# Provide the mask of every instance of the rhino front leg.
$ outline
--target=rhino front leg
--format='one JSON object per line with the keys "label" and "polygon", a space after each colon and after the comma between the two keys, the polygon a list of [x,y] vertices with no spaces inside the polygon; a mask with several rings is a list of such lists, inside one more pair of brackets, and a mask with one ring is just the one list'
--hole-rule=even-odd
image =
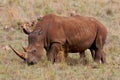
{"label": "rhino front leg", "polygon": [[53,43],[50,48],[48,52],[47,51],[47,56],[48,60],[52,62],[53,65],[54,63],[57,59],[57,55],[59,55],[60,50],[61,52],[61,46],[62,48],[61,44],[57,43]]}

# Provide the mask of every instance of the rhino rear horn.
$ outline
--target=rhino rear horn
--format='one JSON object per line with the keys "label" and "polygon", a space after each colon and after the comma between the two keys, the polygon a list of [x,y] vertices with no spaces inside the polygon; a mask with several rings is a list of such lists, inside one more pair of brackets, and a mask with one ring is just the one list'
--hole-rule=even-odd
{"label": "rhino rear horn", "polygon": [[22,46],[22,47],[25,53],[26,51],[27,53],[27,48]]}

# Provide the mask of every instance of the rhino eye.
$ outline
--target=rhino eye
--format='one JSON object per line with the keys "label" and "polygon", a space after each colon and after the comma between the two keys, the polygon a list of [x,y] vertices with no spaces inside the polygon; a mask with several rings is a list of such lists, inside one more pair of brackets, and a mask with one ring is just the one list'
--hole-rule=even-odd
{"label": "rhino eye", "polygon": [[37,35],[40,35],[41,33],[42,32],[37,32]]}
{"label": "rhino eye", "polygon": [[35,35],[40,35],[42,33],[42,29],[35,31]]}
{"label": "rhino eye", "polygon": [[33,55],[35,52],[36,54],[36,50],[32,50]]}
{"label": "rhino eye", "polygon": [[35,36],[36,34],[37,36],[41,34],[41,32],[35,32]]}

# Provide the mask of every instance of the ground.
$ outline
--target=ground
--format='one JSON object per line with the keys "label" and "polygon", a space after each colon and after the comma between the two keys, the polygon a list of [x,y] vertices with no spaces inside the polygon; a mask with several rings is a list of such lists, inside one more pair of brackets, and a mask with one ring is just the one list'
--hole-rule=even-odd
{"label": "ground", "polygon": [[[120,5],[120,1],[118,0],[66,0],[0,0],[0,52],[0,80],[120,80]],[[67,62],[55,63],[54,65],[47,61],[46,57],[44,52],[42,60],[37,64],[32,66],[29,66],[24,63],[23,62],[20,58],[15,55],[13,51],[9,48],[9,44],[16,48],[17,50],[22,51],[21,45],[27,46],[27,35],[24,34],[21,29],[17,24],[18,23],[22,21],[31,21],[36,19],[43,15],[51,13],[63,16],[69,16],[71,12],[73,12],[80,15],[87,16],[92,16],[94,17],[104,24],[108,31],[108,35],[105,46],[104,47],[105,53],[106,51],[107,64],[97,64],[92,60],[91,55],[89,50],[86,51],[87,60],[87,64],[80,64],[79,61],[79,54],[75,54],[69,53],[69,58],[68,56]]]}

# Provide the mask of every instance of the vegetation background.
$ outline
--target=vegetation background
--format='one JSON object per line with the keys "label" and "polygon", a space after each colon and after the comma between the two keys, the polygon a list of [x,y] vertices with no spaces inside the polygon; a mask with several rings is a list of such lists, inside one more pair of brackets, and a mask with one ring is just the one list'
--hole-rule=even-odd
{"label": "vegetation background", "polygon": [[[0,80],[120,80],[120,0],[0,0]],[[21,46],[22,45],[27,46],[27,35],[24,34],[21,29],[17,24],[18,22],[25,21],[30,21],[34,20],[43,15],[51,13],[63,16],[69,16],[71,12],[76,12],[74,13],[86,16],[92,16],[96,18],[105,25],[108,31],[108,35],[104,50],[105,50],[108,64],[104,65],[100,64],[95,64],[91,57],[90,52],[88,49],[86,52],[87,59],[87,63],[86,65],[82,64],[79,63],[79,54],[69,54],[69,58],[67,62],[65,63],[66,62],[57,63],[53,65],[49,62],[47,60],[45,54],[44,55],[42,60],[37,64],[32,66],[28,66],[22,62],[20,58],[16,56],[8,46],[10,44],[14,46],[17,50],[22,51]]]}

